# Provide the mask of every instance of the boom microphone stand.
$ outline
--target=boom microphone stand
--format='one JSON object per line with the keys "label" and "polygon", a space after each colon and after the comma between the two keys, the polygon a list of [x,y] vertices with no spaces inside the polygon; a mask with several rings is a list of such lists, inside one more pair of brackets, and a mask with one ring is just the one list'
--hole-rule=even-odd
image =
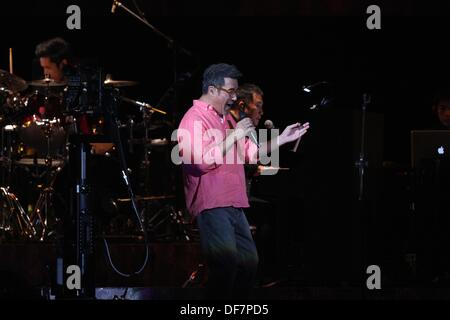
{"label": "boom microphone stand", "polygon": [[[183,47],[178,44],[174,39],[168,36],[149,23],[147,19],[142,15],[144,14],[139,15],[134,12],[124,5],[119,1],[113,0],[111,11],[114,14],[117,7],[121,8],[144,24],[148,27],[159,36],[164,39],[165,39],[169,46],[172,50],[173,66],[173,86],[170,88],[174,87],[173,92],[174,96],[175,106],[177,106],[177,83],[179,82],[178,71],[178,51],[186,55],[186,56],[193,57],[192,53]],[[176,112],[172,115],[176,118]]]}

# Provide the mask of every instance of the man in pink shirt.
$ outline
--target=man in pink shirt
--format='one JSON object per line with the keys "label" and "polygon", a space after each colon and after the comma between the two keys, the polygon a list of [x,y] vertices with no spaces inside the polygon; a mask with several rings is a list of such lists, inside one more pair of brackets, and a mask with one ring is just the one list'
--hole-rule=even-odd
{"label": "man in pink shirt", "polygon": [[[257,146],[246,137],[255,129],[251,118],[245,118],[236,123],[235,130],[230,130],[225,117],[236,96],[236,91],[241,73],[232,65],[222,63],[209,66],[203,74],[202,95],[185,114],[178,129],[178,137],[180,156],[183,163],[183,175],[187,209],[196,220],[199,228],[202,248],[208,265],[207,297],[212,299],[225,298],[247,298],[254,284],[258,262],[258,255],[243,208],[249,207],[246,189],[243,160],[256,162]],[[277,140],[276,147],[298,139],[307,131],[308,126],[301,127],[299,122],[286,128]],[[263,146],[266,152],[270,147]]]}

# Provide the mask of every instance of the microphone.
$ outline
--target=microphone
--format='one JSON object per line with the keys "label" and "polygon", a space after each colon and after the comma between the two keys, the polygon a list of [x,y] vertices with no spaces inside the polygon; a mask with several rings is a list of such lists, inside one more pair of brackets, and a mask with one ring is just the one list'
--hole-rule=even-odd
{"label": "microphone", "polygon": [[331,104],[332,100],[333,99],[329,99],[325,97],[324,98],[323,97],[319,103],[316,103],[314,104],[310,107],[308,108],[311,110],[316,110],[316,109],[324,107],[330,104]]}
{"label": "microphone", "polygon": [[304,92],[310,97],[313,97],[315,101],[320,98],[322,99],[320,101],[316,101],[308,108],[311,110],[315,110],[331,105],[334,99],[333,97],[330,97],[331,91],[330,84],[326,81],[320,81],[310,85],[302,86],[301,89]]}
{"label": "microphone", "polygon": [[120,99],[123,101],[133,104],[142,108],[149,109],[149,110],[163,114],[167,114],[165,111],[158,109],[154,107],[147,103],[134,100],[128,98],[123,96],[120,96]]}
{"label": "microphone", "polygon": [[318,86],[328,84],[328,82],[326,81],[319,81],[321,82],[317,82],[313,84],[306,86],[302,86],[302,91],[304,91],[308,93],[309,93]]}
{"label": "microphone", "polygon": [[264,123],[265,128],[268,129],[275,129],[274,123],[270,120],[268,118]]}
{"label": "microphone", "polygon": [[[260,143],[259,145],[255,130],[251,130],[253,131],[250,131],[249,136],[250,140],[259,148],[260,148]],[[248,117],[248,115],[244,112],[241,109],[240,112],[240,118],[241,120]]]}
{"label": "microphone", "polygon": [[113,0],[113,3],[111,9],[111,13],[114,14],[117,6],[116,0]]}

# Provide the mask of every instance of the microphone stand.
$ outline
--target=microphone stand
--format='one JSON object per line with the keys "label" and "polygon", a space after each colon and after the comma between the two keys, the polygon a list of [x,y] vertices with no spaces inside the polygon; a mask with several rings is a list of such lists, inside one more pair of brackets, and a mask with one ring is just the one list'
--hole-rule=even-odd
{"label": "microphone stand", "polygon": [[[368,236],[369,228],[369,212],[367,209],[367,200],[365,185],[366,168],[368,168],[368,162],[366,158],[366,147],[365,143],[366,135],[366,113],[367,107],[371,102],[371,96],[365,93],[363,96],[363,101],[361,107],[361,138],[359,158],[355,163],[355,166],[358,170],[358,212],[360,213],[359,218],[361,229],[361,264],[358,270],[362,274],[364,274],[367,266]],[[362,277],[361,282],[363,286],[362,294],[365,295],[365,284],[364,277]]]}
{"label": "microphone stand", "polygon": [[359,159],[355,162],[355,166],[358,168],[359,178],[359,187],[358,200],[360,201],[364,200],[364,182],[365,170],[368,166],[368,163],[366,159],[365,148],[365,135],[366,117],[366,113],[367,105],[371,102],[371,97],[367,94],[363,94],[363,102],[361,110],[362,110],[361,119],[361,139]]}
{"label": "microphone stand", "polygon": [[175,41],[152,25],[144,18],[135,13],[127,7],[120,2],[116,0],[113,0],[113,5],[115,5],[120,8],[122,8],[127,12],[140,21],[150,28],[158,35],[163,38],[168,42],[171,47],[176,48],[185,54],[192,57],[192,53],[186,49],[180,46],[175,46]]}
{"label": "microphone stand", "polygon": [[124,101],[141,107],[141,110],[145,110],[146,109],[152,112],[157,112],[162,114],[165,115],[168,113],[164,111],[156,108],[147,103],[134,100],[131,99],[123,96],[120,96],[119,98]]}
{"label": "microphone stand", "polygon": [[[192,57],[192,53],[186,49],[178,45],[173,39],[162,32],[155,27],[146,20],[145,17],[142,17],[135,13],[124,5],[119,1],[113,0],[113,5],[123,9],[148,27],[159,36],[166,40],[166,41],[172,49],[173,61],[172,60],[173,66],[173,82],[175,87],[173,91],[174,97],[174,104],[176,107],[178,103],[177,92],[178,72],[177,69],[178,62],[177,55],[177,51],[181,52],[188,56]],[[172,112],[175,119],[177,118],[176,112]],[[176,109],[172,111],[176,111]]]}

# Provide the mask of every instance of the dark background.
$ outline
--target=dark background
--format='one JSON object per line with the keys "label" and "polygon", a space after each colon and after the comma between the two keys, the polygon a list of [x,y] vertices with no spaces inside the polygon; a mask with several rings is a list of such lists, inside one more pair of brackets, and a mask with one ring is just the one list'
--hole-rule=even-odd
{"label": "dark background", "polygon": [[[366,3],[358,1],[268,1],[220,1],[194,4],[176,1],[137,1],[149,22],[190,52],[190,56],[178,51],[176,57],[176,83],[174,87],[174,51],[163,38],[119,8],[111,15],[111,1],[15,1],[2,4],[1,17],[0,68],[8,70],[8,47],[14,48],[14,73],[29,81],[33,76],[33,57],[36,44],[53,36],[62,36],[72,44],[78,56],[92,58],[116,79],[139,81],[140,85],[125,92],[129,97],[145,101],[169,111],[169,118],[175,125],[190,106],[192,99],[200,96],[201,72],[211,63],[226,62],[235,64],[244,74],[243,82],[253,82],[261,86],[265,94],[265,119],[270,119],[281,128],[295,121],[311,121],[311,128],[298,153],[294,154],[285,149],[281,155],[282,165],[292,169],[273,177],[261,178],[255,188],[257,194],[271,200],[273,207],[260,210],[272,212],[273,216],[267,219],[273,231],[268,237],[278,241],[273,258],[286,274],[295,269],[301,280],[322,284],[358,281],[364,270],[361,265],[378,264],[385,268],[389,284],[406,283],[412,275],[405,261],[405,254],[417,252],[410,229],[414,222],[409,214],[410,188],[407,175],[410,158],[409,133],[411,129],[426,128],[432,125],[431,103],[435,89],[447,83],[450,69],[446,42],[450,28],[448,24],[449,3],[442,1],[420,5],[410,1],[378,1],[382,15],[382,30],[367,30],[366,25]],[[372,102],[369,106],[367,147],[369,162],[366,201],[362,206],[356,201],[358,182],[354,162],[359,154],[360,130],[360,111],[363,93],[371,94]],[[301,86],[325,80],[332,84],[334,104],[312,113],[308,108],[313,102],[301,92]],[[82,12],[81,30],[67,30],[65,9],[70,4],[79,4]],[[133,1],[123,2],[135,12]],[[176,89],[176,98],[169,88]]]}
{"label": "dark background", "polygon": [[[175,107],[169,104],[171,115],[178,119],[187,108],[192,97],[199,97],[201,73],[208,64],[222,61],[236,64],[244,74],[243,82],[255,82],[265,89],[266,115],[281,125],[298,118],[306,104],[300,90],[300,86],[323,80],[332,82],[337,96],[336,102],[342,108],[358,108],[365,92],[373,94],[371,111],[384,113],[386,130],[385,141],[385,160],[408,161],[408,131],[412,126],[420,127],[431,121],[430,106],[434,89],[447,80],[449,68],[444,40],[448,29],[444,16],[448,4],[419,5],[409,1],[379,3],[382,14],[382,29],[371,31],[366,28],[365,6],[354,1],[323,2],[301,1],[294,5],[289,2],[273,4],[267,0],[254,5],[251,1],[219,2],[205,6],[173,2],[153,1],[138,3],[155,27],[177,41],[178,45],[190,51],[193,56],[177,53],[177,71],[180,82],[180,100]],[[110,0],[91,3],[84,1],[16,1],[6,3],[1,10],[3,35],[0,67],[8,69],[8,47],[14,47],[14,73],[29,81],[37,66],[32,64],[35,44],[55,36],[62,36],[72,44],[78,56],[95,60],[116,79],[136,80],[141,83],[140,87],[131,91],[133,95],[156,105],[173,83],[174,75],[173,52],[165,40],[120,8],[112,16]],[[79,3],[82,13],[82,30],[67,30],[65,11],[68,5]],[[134,10],[133,2],[123,3]],[[278,16],[288,11],[292,16]]]}

